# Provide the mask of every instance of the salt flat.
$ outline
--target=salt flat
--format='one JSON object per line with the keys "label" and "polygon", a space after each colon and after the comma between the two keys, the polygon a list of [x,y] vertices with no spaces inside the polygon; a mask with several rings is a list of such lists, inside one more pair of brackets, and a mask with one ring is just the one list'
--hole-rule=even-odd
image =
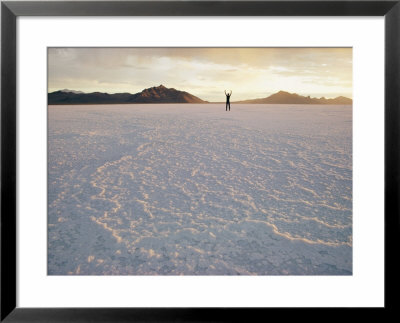
{"label": "salt flat", "polygon": [[48,275],[82,274],[90,275],[352,275],[352,106],[286,105],[232,105],[231,111],[226,113],[224,104],[180,104],[140,105],[121,105],[48,106]]}

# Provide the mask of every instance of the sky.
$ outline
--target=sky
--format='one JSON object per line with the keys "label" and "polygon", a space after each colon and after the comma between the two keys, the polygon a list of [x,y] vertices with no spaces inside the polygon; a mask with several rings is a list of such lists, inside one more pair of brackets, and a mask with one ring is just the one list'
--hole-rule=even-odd
{"label": "sky", "polygon": [[204,100],[211,101],[223,101],[225,97],[224,90],[232,90],[232,101],[266,97],[281,90],[306,96],[330,98],[340,96],[352,97],[352,48],[183,48],[48,48],[48,92],[66,89],[86,92],[129,93],[136,93],[150,87],[162,85],[188,92]]}

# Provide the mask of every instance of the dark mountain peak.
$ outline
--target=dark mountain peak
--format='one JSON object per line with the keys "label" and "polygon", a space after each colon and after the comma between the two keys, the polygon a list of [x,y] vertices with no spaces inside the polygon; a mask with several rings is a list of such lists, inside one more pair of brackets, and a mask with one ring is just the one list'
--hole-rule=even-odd
{"label": "dark mountain peak", "polygon": [[135,97],[135,102],[140,103],[202,103],[206,102],[195,96],[187,92],[177,90],[173,88],[168,88],[162,85],[145,89],[141,92],[134,95]]}
{"label": "dark mountain peak", "polygon": [[147,88],[143,90],[142,91],[142,92],[146,91],[149,92],[154,91],[158,91],[171,90],[165,87],[165,86],[161,84],[162,85],[156,86],[152,86],[154,87]]}
{"label": "dark mountain peak", "polygon": [[160,86],[154,86],[149,88],[143,89],[141,93],[161,93],[165,92],[169,90],[175,90],[173,89],[167,88],[163,85],[158,85]]}

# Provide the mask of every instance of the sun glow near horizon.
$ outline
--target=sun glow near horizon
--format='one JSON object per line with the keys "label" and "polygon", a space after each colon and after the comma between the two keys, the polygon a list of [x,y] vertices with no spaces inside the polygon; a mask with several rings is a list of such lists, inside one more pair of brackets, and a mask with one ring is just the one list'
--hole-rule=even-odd
{"label": "sun glow near horizon", "polygon": [[162,84],[166,87],[186,91],[206,101],[221,101],[225,100],[224,89],[233,90],[232,100],[242,100],[260,98],[282,90],[307,96],[330,98],[340,96],[352,98],[352,48],[48,48],[48,91],[50,92],[66,88],[86,92],[96,92],[119,93],[123,92],[136,93],[144,89]]}

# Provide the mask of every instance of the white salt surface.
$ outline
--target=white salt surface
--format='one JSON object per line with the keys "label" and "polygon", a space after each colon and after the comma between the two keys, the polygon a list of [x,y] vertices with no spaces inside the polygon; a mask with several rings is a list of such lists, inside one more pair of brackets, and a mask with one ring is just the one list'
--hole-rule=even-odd
{"label": "white salt surface", "polygon": [[189,105],[113,105],[49,106],[48,159],[48,275],[352,275],[352,106],[280,105],[232,105],[231,112],[226,112],[223,104]]}

